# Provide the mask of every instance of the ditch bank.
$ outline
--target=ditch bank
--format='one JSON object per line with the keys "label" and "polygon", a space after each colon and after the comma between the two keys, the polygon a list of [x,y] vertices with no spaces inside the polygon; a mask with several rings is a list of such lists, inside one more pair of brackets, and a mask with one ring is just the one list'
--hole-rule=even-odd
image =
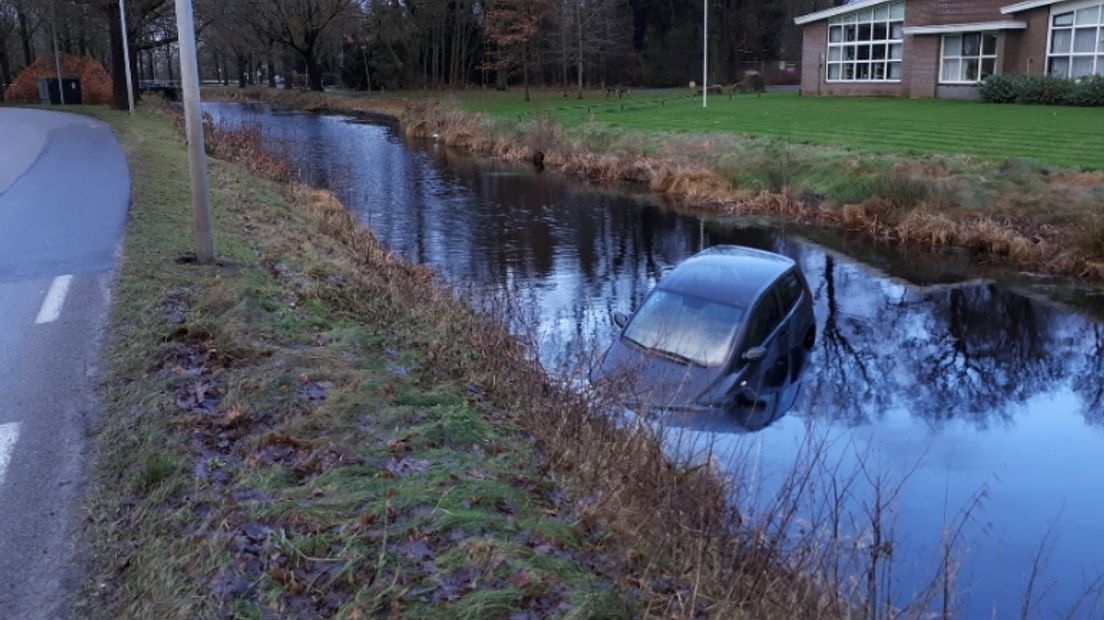
{"label": "ditch bank", "polygon": [[858,233],[870,241],[900,245],[909,251],[965,250],[975,261],[1051,275],[1104,281],[1104,218],[1097,207],[1104,201],[1104,175],[1098,172],[1057,169],[1016,159],[999,162],[973,157],[912,157],[888,154],[862,154],[835,147],[786,143],[780,140],[728,134],[701,135],[673,132],[624,130],[593,122],[579,128],[565,129],[550,116],[516,121],[469,113],[441,100],[370,97],[257,89],[239,91],[216,89],[203,92],[207,99],[240,101],[259,100],[281,107],[306,111],[383,115],[398,119],[407,137],[432,140],[480,155],[546,167],[570,176],[606,185],[631,184],[671,198],[701,214],[714,217],[749,216]]}
{"label": "ditch bank", "polygon": [[438,286],[429,270],[399,261],[383,249],[331,194],[293,183],[284,165],[267,157],[249,134],[209,133],[210,151],[219,158],[209,162],[218,265],[198,266],[190,252],[186,151],[169,118],[142,110],[133,120],[121,113],[89,109],[112,124],[132,163],[133,201],[113,310],[88,528],[92,543],[89,580],[77,613],[90,618],[296,617],[513,618],[574,617],[835,617],[853,603],[837,584],[801,570],[796,552],[823,557],[764,531],[749,531],[723,499],[729,491],[706,469],[671,465],[651,431],[617,427],[595,394],[585,397],[552,384],[497,317],[481,315]]}

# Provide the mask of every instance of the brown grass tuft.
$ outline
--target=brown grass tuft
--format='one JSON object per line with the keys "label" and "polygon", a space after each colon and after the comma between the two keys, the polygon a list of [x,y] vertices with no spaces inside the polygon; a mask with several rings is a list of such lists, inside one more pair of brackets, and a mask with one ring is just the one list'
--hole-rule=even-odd
{"label": "brown grass tuft", "polygon": [[669,195],[701,199],[710,199],[719,200],[730,195],[733,188],[731,182],[714,171],[700,166],[684,166],[671,169],[666,169],[653,178],[649,186],[652,191]]}

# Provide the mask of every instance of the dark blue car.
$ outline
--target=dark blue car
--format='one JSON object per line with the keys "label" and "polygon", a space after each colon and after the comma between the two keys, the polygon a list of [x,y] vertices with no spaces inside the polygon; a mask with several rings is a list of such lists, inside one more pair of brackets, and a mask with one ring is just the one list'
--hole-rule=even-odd
{"label": "dark blue car", "polygon": [[802,271],[793,260],[777,254],[735,246],[717,246],[686,260],[662,279],[631,317],[615,313],[614,320],[622,330],[591,375],[592,382],[616,381],[630,387],[629,404],[648,409],[693,411],[716,410],[754,415],[747,426],[764,428],[791,407],[817,334],[811,293]]}

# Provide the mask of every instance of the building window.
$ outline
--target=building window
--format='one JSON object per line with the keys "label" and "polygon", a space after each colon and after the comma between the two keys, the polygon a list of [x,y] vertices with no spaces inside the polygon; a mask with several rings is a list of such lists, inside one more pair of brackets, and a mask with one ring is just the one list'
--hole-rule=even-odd
{"label": "building window", "polygon": [[905,6],[903,2],[893,2],[835,17],[829,21],[828,52],[826,65],[828,82],[887,82],[900,81],[902,69]]}
{"label": "building window", "polygon": [[1072,10],[1068,10],[1054,13],[1051,18],[1050,41],[1047,70],[1049,75],[1070,78],[1104,74],[1104,5],[1099,4]]}
{"label": "building window", "polygon": [[995,73],[997,53],[997,35],[993,33],[963,33],[943,36],[940,83],[958,83],[971,84],[976,83]]}

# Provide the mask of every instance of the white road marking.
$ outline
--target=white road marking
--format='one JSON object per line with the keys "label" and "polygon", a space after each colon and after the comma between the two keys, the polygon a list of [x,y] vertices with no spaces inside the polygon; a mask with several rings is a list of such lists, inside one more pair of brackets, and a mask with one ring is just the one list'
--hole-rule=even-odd
{"label": "white road marking", "polygon": [[35,324],[42,324],[54,322],[58,319],[73,277],[72,275],[59,276],[54,279],[36,319]]}
{"label": "white road marking", "polygon": [[18,438],[20,425],[19,423],[9,423],[7,424],[0,424],[0,485],[4,483],[6,469],[16,442]]}

